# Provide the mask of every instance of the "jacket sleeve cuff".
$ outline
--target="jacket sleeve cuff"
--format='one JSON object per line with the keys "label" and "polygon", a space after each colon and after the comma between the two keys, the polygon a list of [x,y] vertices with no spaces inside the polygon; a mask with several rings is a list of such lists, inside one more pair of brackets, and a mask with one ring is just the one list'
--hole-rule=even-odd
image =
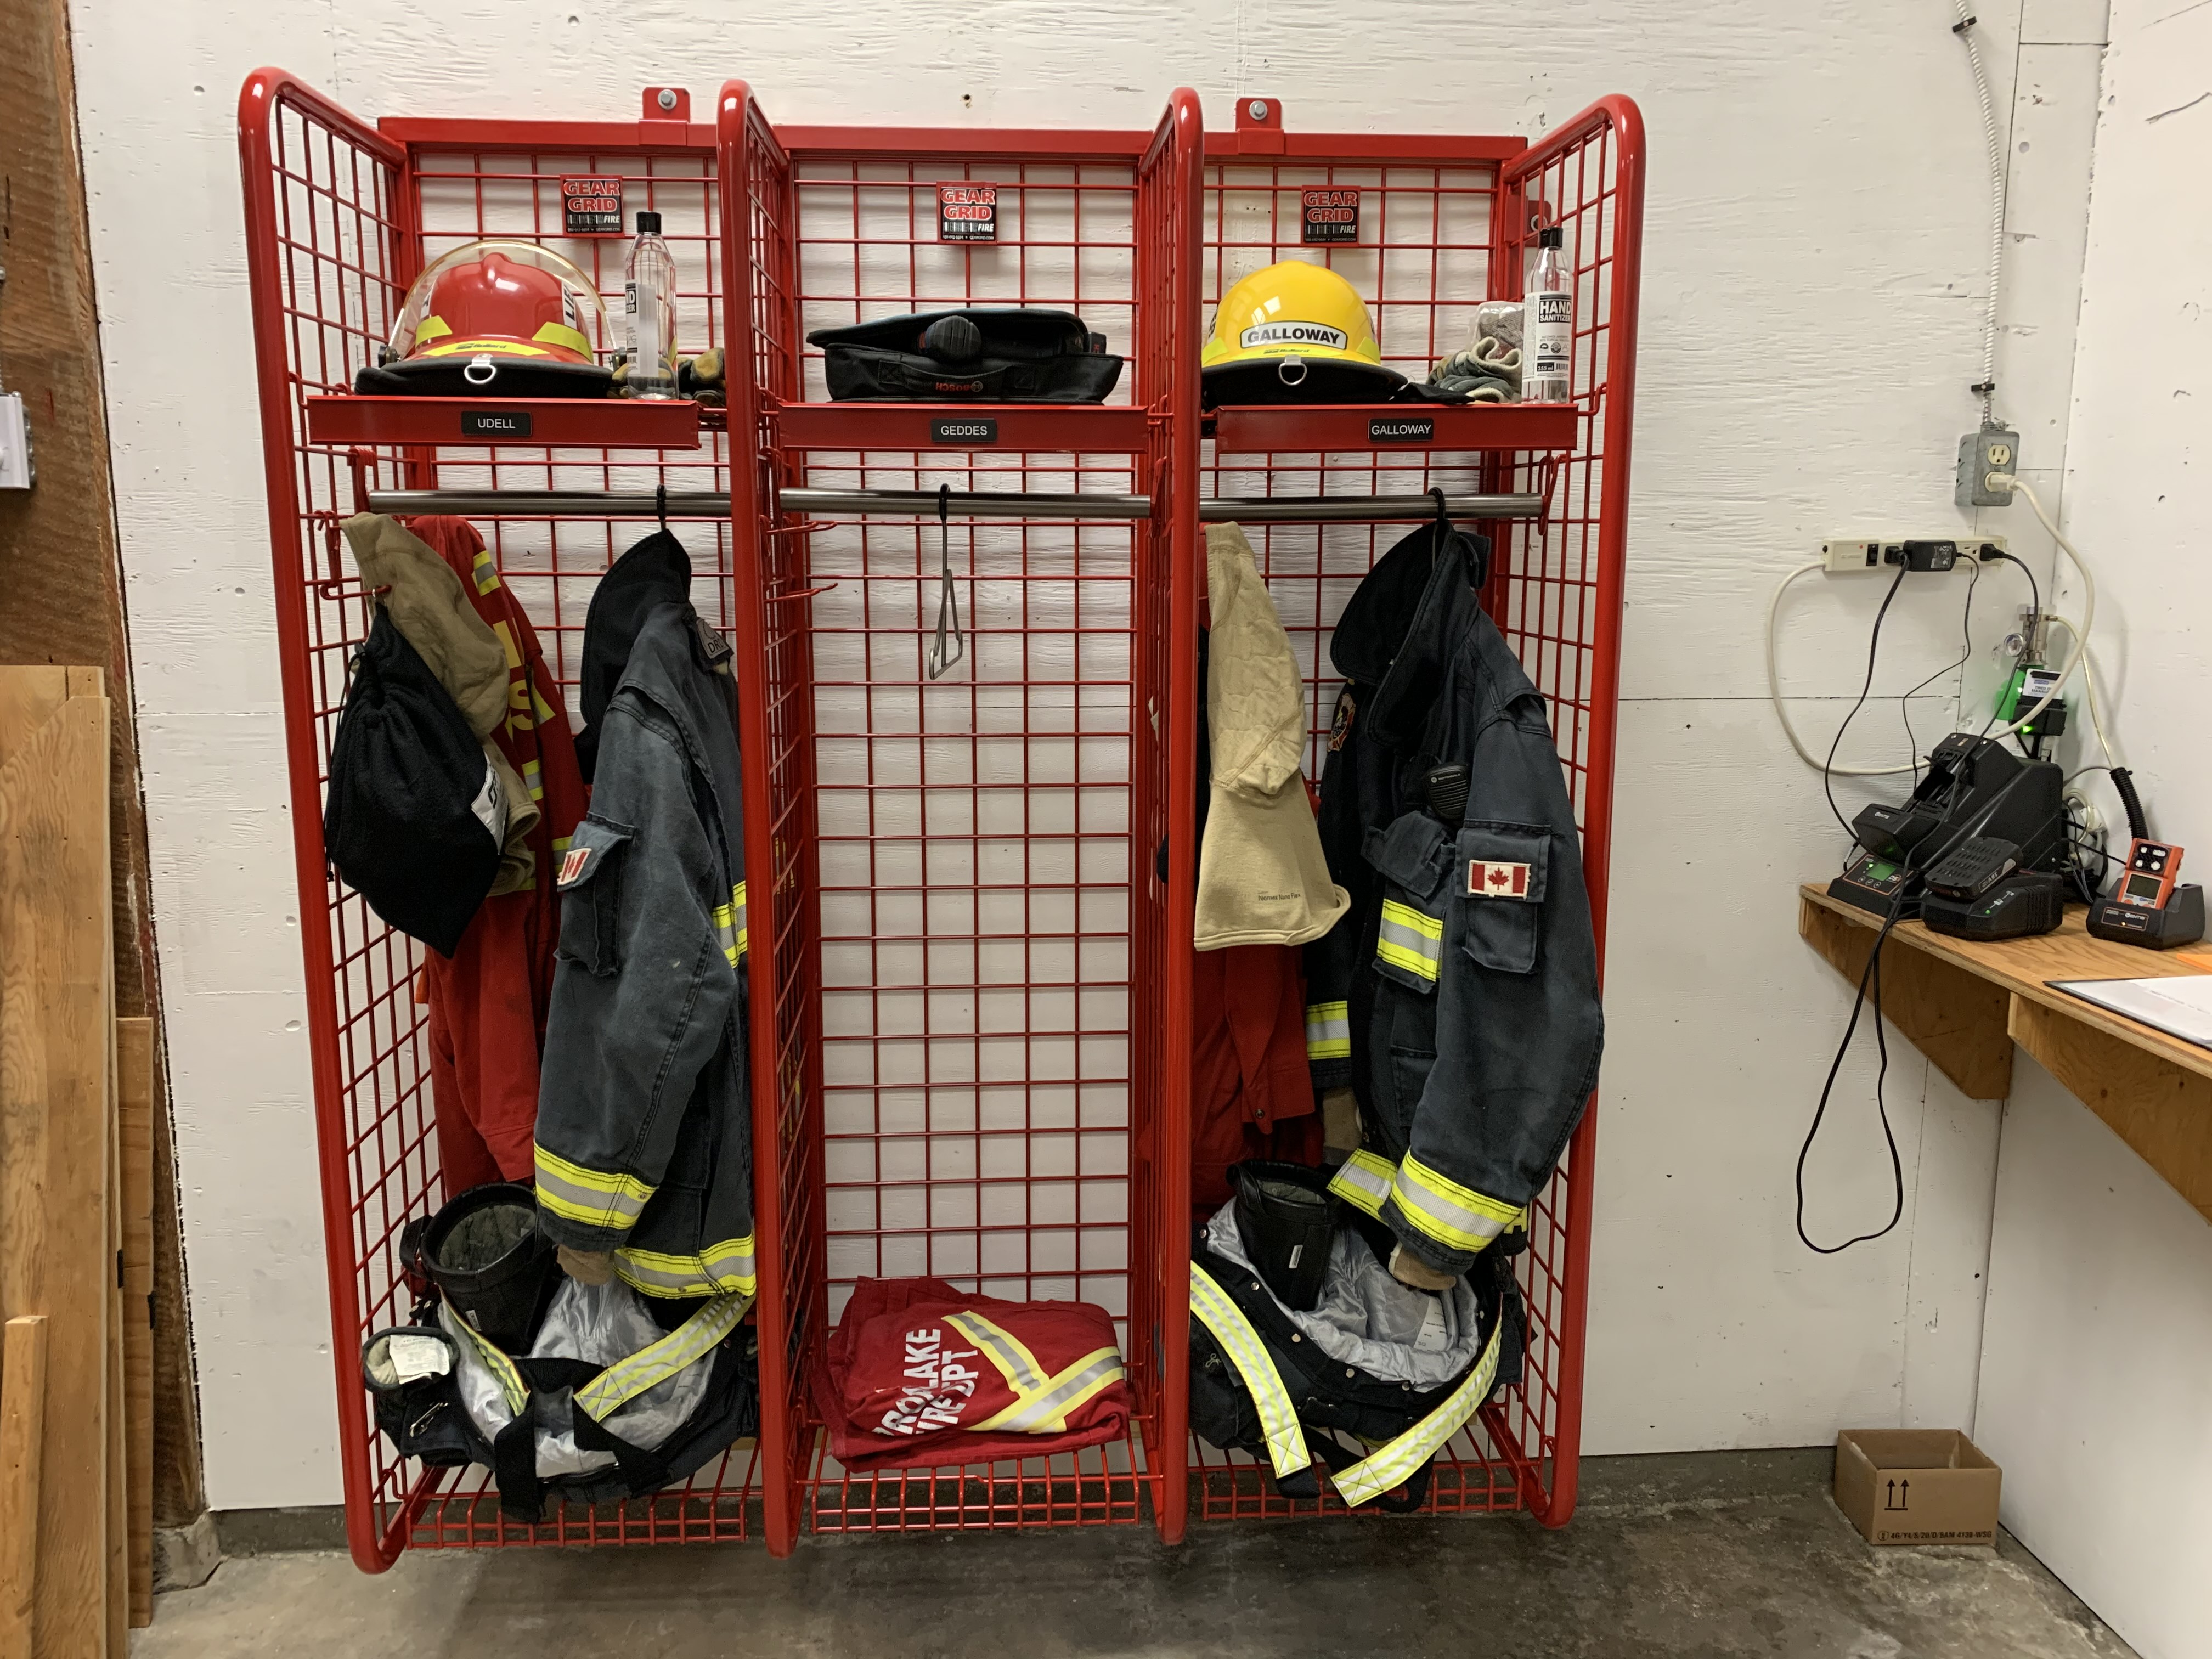
{"label": "jacket sleeve cuff", "polygon": [[1525,1225],[1525,1209],[1454,1182],[1408,1152],[1397,1166],[1381,1217],[1406,1245],[1424,1261],[1443,1270],[1468,1272],[1483,1250],[1503,1231]]}
{"label": "jacket sleeve cuff", "polygon": [[538,1206],[539,1230],[556,1246],[589,1254],[610,1254],[625,1246],[629,1237],[629,1230],[587,1225],[565,1218],[546,1206],[541,1193]]}
{"label": "jacket sleeve cuff", "polygon": [[534,1149],[535,1190],[541,1229],[556,1244],[588,1252],[610,1252],[623,1246],[655,1189],[627,1173],[603,1171],[560,1156],[539,1142]]}

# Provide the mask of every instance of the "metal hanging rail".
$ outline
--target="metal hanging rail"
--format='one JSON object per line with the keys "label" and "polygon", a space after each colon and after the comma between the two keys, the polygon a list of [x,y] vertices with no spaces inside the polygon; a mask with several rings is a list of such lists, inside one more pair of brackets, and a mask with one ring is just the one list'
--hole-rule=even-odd
{"label": "metal hanging rail", "polygon": [[[717,520],[730,516],[727,493],[431,489],[373,491],[367,495],[366,511],[398,515],[435,514],[562,518]],[[1437,503],[1432,495],[1227,497],[1200,501],[1200,521],[1254,524],[1293,522],[1349,523],[1415,521],[1433,516]],[[1108,520],[1150,519],[1152,498],[1143,495],[954,492],[945,501],[949,514],[970,518]],[[778,493],[781,510],[817,518],[868,515],[933,517],[939,511],[937,492],[787,488]],[[1540,518],[1546,498],[1539,493],[1446,495],[1445,513],[1462,520]]]}

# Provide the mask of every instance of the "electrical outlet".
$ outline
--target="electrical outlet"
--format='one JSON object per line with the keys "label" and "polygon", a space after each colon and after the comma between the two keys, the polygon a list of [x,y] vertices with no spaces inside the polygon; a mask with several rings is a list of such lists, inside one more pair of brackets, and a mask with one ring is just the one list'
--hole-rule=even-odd
{"label": "electrical outlet", "polygon": [[36,479],[29,428],[21,393],[0,394],[0,489],[29,489]]}
{"label": "electrical outlet", "polygon": [[[1974,556],[1984,547],[2000,552],[2007,550],[2006,538],[2000,537],[1961,538],[1955,535],[1915,537],[1891,533],[1836,534],[1824,539],[1820,556],[1829,574],[1873,573],[1893,569],[1901,562],[1916,570],[1953,568],[1958,555]],[[1948,545],[1955,550],[1947,558],[1936,550]]]}
{"label": "electrical outlet", "polygon": [[1987,483],[1990,473],[2014,474],[2017,471],[2021,435],[2015,431],[1990,424],[1960,440],[1954,501],[1962,510],[2010,504],[2014,492],[2008,487],[1993,488]]}

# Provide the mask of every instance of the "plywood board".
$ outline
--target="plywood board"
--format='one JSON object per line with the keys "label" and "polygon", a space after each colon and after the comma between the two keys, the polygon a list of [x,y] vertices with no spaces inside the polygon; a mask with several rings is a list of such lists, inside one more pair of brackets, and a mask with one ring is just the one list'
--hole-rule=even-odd
{"label": "plywood board", "polygon": [[0,1659],[30,1659],[38,1553],[37,1516],[40,1504],[46,1376],[46,1321],[43,1315],[27,1315],[8,1320],[0,1359]]}
{"label": "plywood board", "polygon": [[[78,100],[67,0],[0,0],[0,155],[7,156],[5,262],[10,280],[0,311],[0,355],[11,391],[23,393],[34,425],[38,484],[0,512],[0,567],[7,571],[6,604],[0,606],[0,662],[101,665],[112,691],[108,799],[112,852],[110,894],[118,1011],[159,1018],[145,821],[113,502],[113,486],[77,118]],[[161,1401],[157,1494],[166,1516],[181,1525],[202,1508],[196,1404],[186,1326],[167,1114],[155,1121],[157,1183],[157,1299],[165,1314],[157,1339],[157,1387]]]}
{"label": "plywood board", "polygon": [[115,1259],[109,1249],[112,987],[106,772],[110,711],[97,671],[67,670],[61,707],[25,742],[0,731],[0,1314],[44,1313],[47,1317],[48,1408],[43,1423],[35,1618],[36,1659],[86,1659],[106,1650],[109,1327]]}
{"label": "plywood board", "polygon": [[123,1260],[122,1311],[131,1627],[144,1627],[152,1614],[153,1446],[153,1213],[154,1021],[140,1017],[116,1021]]}

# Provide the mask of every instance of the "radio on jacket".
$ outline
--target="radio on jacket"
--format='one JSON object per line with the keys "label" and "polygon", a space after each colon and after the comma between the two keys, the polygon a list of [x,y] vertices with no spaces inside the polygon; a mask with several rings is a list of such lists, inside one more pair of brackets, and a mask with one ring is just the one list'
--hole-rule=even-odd
{"label": "radio on jacket", "polygon": [[1407,536],[1380,560],[1348,600],[1332,640],[1332,662],[1345,678],[1323,774],[1319,825],[1333,878],[1352,894],[1352,914],[1306,950],[1309,1032],[1347,1031],[1350,1041],[1309,1045],[1316,1087],[1354,1089],[1368,1145],[1339,1171],[1333,1190],[1388,1225],[1413,1253],[1439,1270],[1465,1273],[1491,1241],[1516,1224],[1551,1175],[1595,1085],[1603,1037],[1595,941],[1574,812],[1543,701],[1475,595],[1487,544],[1438,521]]}

